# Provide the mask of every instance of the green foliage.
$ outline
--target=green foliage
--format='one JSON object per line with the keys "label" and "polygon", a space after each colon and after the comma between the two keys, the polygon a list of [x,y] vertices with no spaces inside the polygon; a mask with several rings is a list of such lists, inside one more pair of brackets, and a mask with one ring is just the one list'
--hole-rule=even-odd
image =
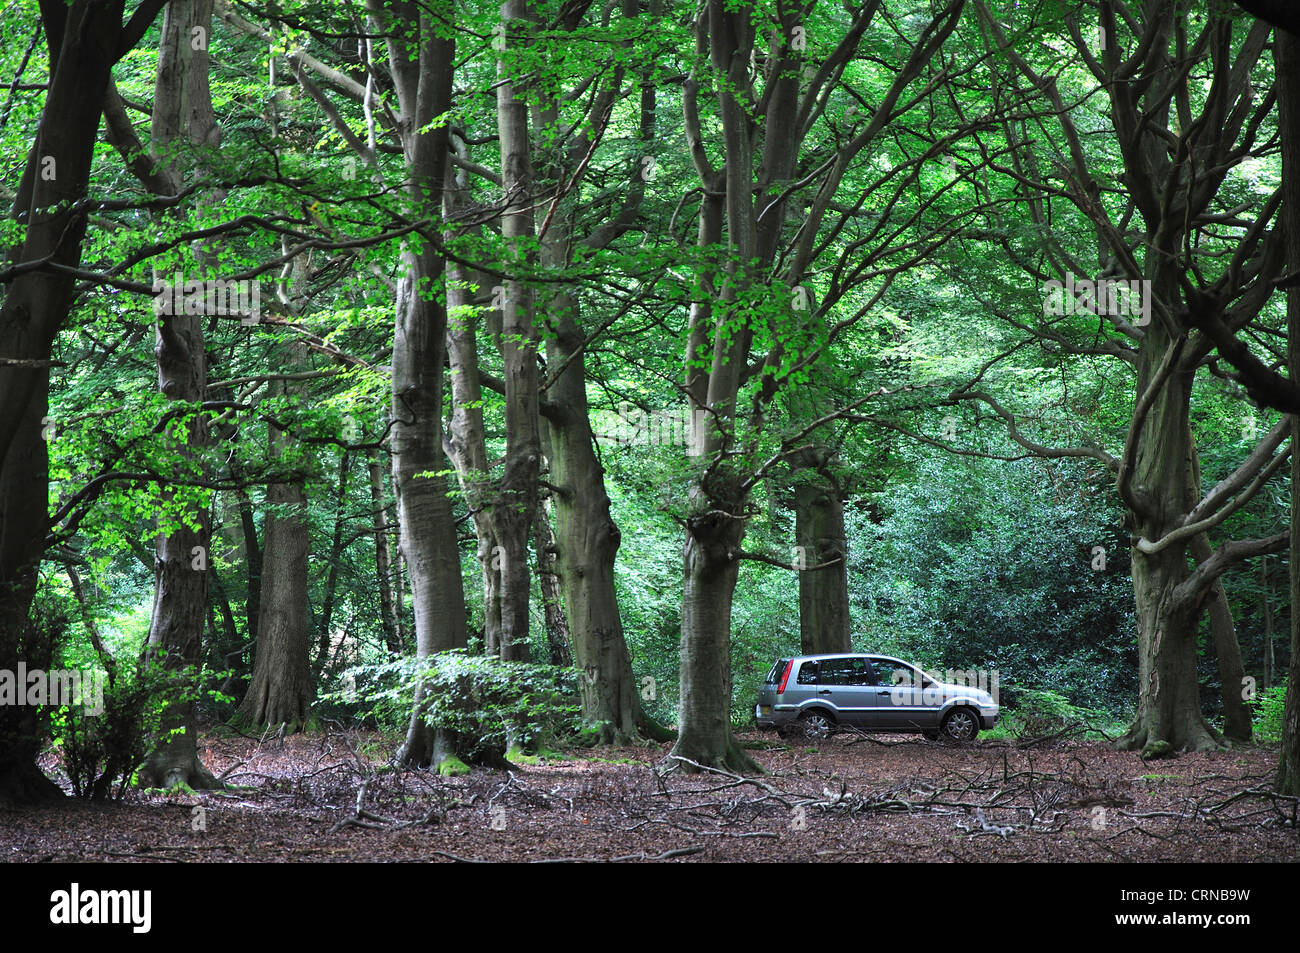
{"label": "green foliage", "polygon": [[[1003,704],[1015,707],[1021,685],[1058,692],[1072,704],[1115,712],[1128,702],[1136,673],[1135,628],[1127,571],[1127,548],[1116,539],[1120,517],[1112,502],[1092,488],[1084,469],[1043,462],[997,463],[917,454],[908,477],[882,493],[883,520],[863,526],[856,542],[866,569],[851,576],[854,602],[863,609],[866,632],[854,648],[898,655],[933,669],[978,667],[999,672]],[[1108,558],[1105,570],[1092,569],[1092,546],[1105,546]]]}
{"label": "green foliage", "polygon": [[125,665],[116,665],[111,683],[103,669],[86,673],[95,677],[103,699],[87,694],[86,703],[57,708],[51,718],[55,744],[76,797],[99,801],[113,797],[113,785],[117,784],[116,799],[120,799],[152,745],[161,742],[164,716],[171,706],[197,700],[202,695],[216,695],[195,688],[206,681],[194,666],[183,669],[168,668],[160,655],[155,659],[143,658]]}
{"label": "green foliage", "polygon": [[571,736],[578,731],[581,709],[578,693],[579,671],[547,665],[504,661],[496,658],[470,655],[464,650],[451,650],[419,660],[409,659],[350,668],[344,677],[355,679],[356,687],[324,696],[323,700],[358,701],[366,714],[382,721],[410,714],[418,688],[422,690],[420,712],[427,724],[448,734],[453,740],[456,753],[466,761],[481,762],[503,758],[508,750],[534,748],[546,738]]}
{"label": "green foliage", "polygon": [[1043,737],[1080,724],[1093,725],[1109,721],[1106,713],[1074,706],[1063,696],[1053,691],[1037,690],[1024,690],[1019,693],[1016,709],[1003,713],[999,727],[1012,737],[1023,740]]}
{"label": "green foliage", "polygon": [[1258,742],[1269,744],[1279,743],[1282,738],[1286,690],[1286,682],[1258,692],[1249,704],[1253,710],[1254,736]]}
{"label": "green foliage", "polygon": [[[468,169],[499,163],[493,83],[505,72],[529,77],[536,195],[557,194],[552,234],[572,230],[573,266],[540,265],[536,240],[510,245],[496,226],[447,228],[443,240],[466,262],[509,266],[542,299],[560,278],[579,300],[591,418],[622,543],[615,580],[635,679],[649,715],[671,723],[677,713],[683,528],[694,473],[683,446],[620,445],[606,438],[621,403],[677,412],[690,302],[715,304],[711,319],[754,337],[746,361],[773,356],[781,391],[769,405],[755,399],[763,375],[749,374],[740,401],[762,425],[741,420],[734,467],[751,471],[807,420],[853,404],[867,418],[829,423],[810,436],[842,456],[855,649],[898,655],[927,667],[998,670],[1003,703],[1040,728],[1080,711],[1117,713],[1133,700],[1135,627],[1121,511],[1098,464],[958,458],[915,438],[974,453],[1021,454],[987,412],[929,402],[976,375],[1043,445],[1122,447],[1132,411],[1133,381],[1104,355],[1123,336],[1080,315],[1053,324],[1041,347],[1026,347],[1025,316],[1041,308],[1038,283],[1019,263],[1095,254],[1097,228],[1063,202],[1050,207],[1051,246],[1020,182],[985,163],[1013,148],[987,90],[1005,87],[976,18],[966,18],[949,49],[957,77],[918,103],[925,120],[898,122],[848,169],[834,203],[852,214],[822,221],[815,258],[797,279],[777,267],[720,304],[715,270],[730,259],[727,245],[692,242],[701,183],[680,123],[684,76],[697,78],[703,158],[719,169],[725,161],[716,106],[726,82],[694,47],[692,18],[678,11],[591,15],[544,0],[499,56],[490,41],[500,14],[492,4],[457,7],[458,61],[452,111],[430,121],[460,130]],[[68,620],[63,665],[96,666],[89,626],[120,659],[135,651],[153,592],[151,538],[208,511],[212,519],[206,664],[250,670],[266,484],[291,472],[304,481],[308,510],[314,675],[329,683],[348,667],[364,687],[325,696],[322,711],[365,716],[395,733],[405,729],[417,682],[427,678],[427,716],[477,752],[565,725],[572,686],[463,655],[418,671],[389,665],[375,572],[376,515],[394,507],[381,446],[390,435],[393,279],[410,214],[401,150],[385,145],[362,170],[335,121],[364,140],[396,104],[376,53],[376,100],[367,106],[329,90],[330,112],[299,86],[302,70],[268,69],[271,58],[355,28],[350,11],[293,0],[279,6],[270,44],[214,19],[211,88],[222,135],[220,150],[181,137],[166,157],[206,180],[196,198],[157,214],[108,141],[98,144],[89,193],[101,203],[78,258],[84,267],[141,283],[195,265],[190,232],[214,229],[204,248],[212,278],[263,269],[267,299],[286,236],[318,245],[300,281],[293,323],[206,322],[210,406],[184,405],[157,393],[149,296],[88,282],[57,342],[50,392],[50,502],[61,552],[44,565],[45,587]],[[934,13],[923,4],[884,5],[816,109],[810,134],[788,177],[765,183],[764,196],[791,195],[779,244],[794,240],[821,176],[815,174],[867,120],[847,110],[882,100],[907,45]],[[1129,200],[1110,106],[1066,40],[1069,5],[1051,1],[997,10],[1009,40],[1032,66],[1055,77],[1100,188],[1098,201],[1118,212]],[[797,578],[791,571],[746,561],[731,610],[732,723],[748,724],[756,686],[773,659],[799,648]],[[0,17],[0,63],[15,82],[0,112],[6,155],[22,156],[38,138],[47,55],[36,4],[22,0]],[[1277,416],[1246,407],[1234,381],[1198,376],[1191,424],[1207,489],[1232,471]],[[1248,671],[1259,672],[1289,620],[1284,565],[1240,564],[1224,578]],[[62,724],[60,737],[92,790],[107,768],[96,752],[130,748],[131,725],[154,709],[143,673],[125,672],[115,690],[122,726]],[[1274,191],[1278,157],[1264,153],[1226,171],[1219,236],[1205,236],[1211,278],[1240,241],[1227,222]],[[787,489],[798,477],[777,465],[751,492],[745,548],[785,557],[794,535]],[[1224,538],[1267,537],[1287,516],[1285,475],[1217,530]],[[835,3],[804,10],[805,65],[815,70],[840,44],[852,13]],[[159,24],[113,71],[127,103],[152,98]],[[481,398],[490,460],[505,453],[503,400],[489,388]],[[936,221],[947,236],[963,220],[979,230],[905,263],[896,250],[923,247]],[[497,208],[501,188],[487,176],[466,174],[465,208]],[[461,541],[471,629],[484,617],[477,559]],[[1046,169],[1071,152],[1051,122],[1030,134]],[[589,136],[581,173],[562,167],[569,127]],[[581,240],[628,211],[636,227],[600,246]],[[489,333],[480,333],[480,370],[499,379],[503,365]],[[267,458],[270,418],[294,434],[276,462]],[[1286,324],[1278,295],[1263,307],[1264,330],[1275,337]],[[776,25],[782,8],[767,1],[752,5],[760,35]],[[1263,738],[1281,697],[1277,688],[1256,700]],[[85,604],[71,596],[62,559],[80,566]],[[299,338],[312,344],[300,366],[287,367],[285,344]],[[1198,69],[1187,95],[1198,109],[1213,86]],[[1205,655],[1203,697],[1214,706],[1218,675]],[[484,287],[463,317],[488,326]],[[788,320],[795,291],[807,294],[807,320]],[[715,358],[707,341],[686,365],[706,369]],[[211,442],[193,447],[188,431],[203,419]],[[642,97],[603,85],[623,72]],[[367,466],[373,452],[382,475],[372,501]],[[27,225],[4,221],[0,236],[10,246]],[[1108,549],[1104,572],[1089,566],[1094,546]],[[652,91],[658,118],[647,124],[641,110]],[[551,92],[560,93],[554,116],[537,106]],[[1261,61],[1254,88],[1268,88],[1270,66]],[[275,383],[265,376],[291,369],[302,379]],[[465,499],[455,494],[456,518],[467,527]],[[1276,134],[1271,116],[1258,131],[1261,143]],[[275,103],[276,135],[268,138],[268,102]],[[855,403],[884,387],[896,396]],[[534,658],[546,651],[535,626]]]}

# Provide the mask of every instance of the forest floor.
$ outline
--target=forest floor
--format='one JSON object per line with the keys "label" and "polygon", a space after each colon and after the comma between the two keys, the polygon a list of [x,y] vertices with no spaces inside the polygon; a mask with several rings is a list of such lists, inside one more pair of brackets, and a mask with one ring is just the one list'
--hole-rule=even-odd
{"label": "forest floor", "polygon": [[1098,742],[1059,739],[1027,747],[995,739],[958,746],[906,736],[837,736],[818,744],[780,742],[772,734],[743,734],[742,741],[769,774],[745,780],[719,773],[658,775],[654,770],[671,746],[607,749],[507,771],[479,769],[458,778],[384,769],[392,741],[372,732],[334,731],[268,741],[206,734],[199,745],[205,761],[232,789],[185,796],[130,790],[121,801],[102,806],[72,802],[55,809],[0,810],[0,858],[15,862],[72,861],[210,862],[251,861],[520,861],[677,859],[711,861],[1294,861],[1300,858],[1299,801],[1270,794],[1277,751],[1248,747],[1147,762]]}

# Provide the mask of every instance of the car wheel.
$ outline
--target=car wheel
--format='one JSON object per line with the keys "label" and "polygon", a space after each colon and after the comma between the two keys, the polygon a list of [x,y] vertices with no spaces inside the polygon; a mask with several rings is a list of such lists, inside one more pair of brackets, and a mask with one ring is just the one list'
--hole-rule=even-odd
{"label": "car wheel", "polygon": [[825,740],[834,731],[835,723],[833,719],[827,712],[817,709],[805,712],[800,716],[799,721],[802,731],[803,737],[809,740]]}
{"label": "car wheel", "polygon": [[945,716],[941,726],[941,732],[946,739],[961,742],[974,740],[979,731],[979,718],[970,708],[959,707],[952,710]]}

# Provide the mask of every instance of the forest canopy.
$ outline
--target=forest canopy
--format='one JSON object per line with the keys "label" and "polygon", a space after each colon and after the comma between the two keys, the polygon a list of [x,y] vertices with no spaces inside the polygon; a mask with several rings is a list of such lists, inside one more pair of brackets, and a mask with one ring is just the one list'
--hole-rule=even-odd
{"label": "forest canopy", "polygon": [[993,673],[1004,714],[1061,711],[1142,757],[1280,742],[1277,791],[1300,796],[1300,719],[1294,454],[1300,259],[1300,58],[1282,5],[1201,0],[862,0],[608,0],[245,2],[241,0],[12,0],[0,14],[0,193],[10,209],[0,234],[0,670],[94,672],[105,681],[101,715],[52,704],[0,703],[0,801],[119,796],[129,782],[160,789],[220,787],[197,742],[207,725],[286,735],[330,722],[383,729],[398,765],[455,772],[570,746],[670,744],[664,766],[751,775],[763,770],[738,736],[753,729],[758,690],[777,659],[828,653],[879,653],[934,671]]}

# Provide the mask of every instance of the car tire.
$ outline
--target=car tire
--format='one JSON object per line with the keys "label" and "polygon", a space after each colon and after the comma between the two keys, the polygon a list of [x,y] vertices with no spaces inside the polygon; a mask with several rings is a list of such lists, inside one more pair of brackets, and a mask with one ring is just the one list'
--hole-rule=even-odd
{"label": "car tire", "polygon": [[822,709],[812,709],[801,714],[799,718],[799,727],[803,738],[812,741],[821,741],[826,739],[835,731],[835,720],[829,713]]}
{"label": "car tire", "polygon": [[980,722],[978,714],[970,708],[962,707],[957,707],[948,712],[941,724],[940,730],[945,740],[956,742],[966,742],[973,741],[978,735],[980,728]]}
{"label": "car tire", "polygon": [[925,739],[929,741],[938,741],[940,738],[940,731],[937,729],[927,729],[922,731],[922,734]]}

